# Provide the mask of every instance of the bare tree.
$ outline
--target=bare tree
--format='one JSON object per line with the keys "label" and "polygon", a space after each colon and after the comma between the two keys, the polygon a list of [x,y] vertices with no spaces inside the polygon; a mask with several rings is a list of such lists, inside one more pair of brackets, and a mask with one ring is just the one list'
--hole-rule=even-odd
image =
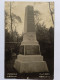
{"label": "bare tree", "polygon": [[[22,22],[20,17],[16,15],[12,12],[12,5],[13,5],[11,1],[10,4],[10,13],[11,25],[11,29],[12,39],[13,37],[13,24],[15,27],[15,32],[17,33],[16,30],[16,25],[14,24],[18,24],[17,21],[21,23]],[[18,36],[17,34],[15,35]]]}
{"label": "bare tree", "polygon": [[53,20],[54,9],[51,8],[51,6],[52,6],[50,2],[48,2],[50,13],[53,25],[54,25],[54,18]]}
{"label": "bare tree", "polygon": [[[20,17],[21,16],[18,16],[12,12],[12,8],[13,10],[12,5],[13,5],[11,1],[10,4],[10,14],[6,9],[5,12],[5,30],[6,28],[8,32],[8,30],[11,31],[7,33],[9,33],[12,40],[10,41],[14,41],[13,38],[13,37],[17,36],[18,38],[18,32],[16,31],[16,27],[18,26],[15,26],[19,23],[22,23],[22,21]],[[15,31],[14,32],[13,27],[15,27]],[[15,36],[14,34],[15,32]],[[14,8],[15,8],[15,7],[14,6]],[[11,33],[10,34],[10,32],[11,32]]]}

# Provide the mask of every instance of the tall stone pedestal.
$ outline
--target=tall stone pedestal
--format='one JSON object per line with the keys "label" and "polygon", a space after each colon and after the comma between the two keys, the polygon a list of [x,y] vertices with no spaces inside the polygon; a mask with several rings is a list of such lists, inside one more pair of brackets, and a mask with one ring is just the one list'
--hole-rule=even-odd
{"label": "tall stone pedestal", "polygon": [[40,53],[40,47],[36,39],[36,33],[34,32],[28,32],[24,34],[23,37],[23,41],[21,43],[20,50],[20,54],[27,55],[39,55]]}

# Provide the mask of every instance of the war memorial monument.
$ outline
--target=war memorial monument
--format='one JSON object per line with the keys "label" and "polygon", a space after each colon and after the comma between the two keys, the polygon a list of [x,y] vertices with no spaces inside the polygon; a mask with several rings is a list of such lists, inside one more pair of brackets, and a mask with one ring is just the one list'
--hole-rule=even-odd
{"label": "war memorial monument", "polygon": [[20,49],[20,53],[21,54],[17,55],[17,59],[15,60],[14,67],[19,73],[26,73],[41,72],[48,72],[48,68],[46,62],[47,61],[43,61],[43,56],[41,55],[40,46],[36,38],[36,34],[34,20],[34,11],[33,6],[30,6],[30,5],[26,7],[25,10],[25,17],[24,30],[23,41],[21,42]]}

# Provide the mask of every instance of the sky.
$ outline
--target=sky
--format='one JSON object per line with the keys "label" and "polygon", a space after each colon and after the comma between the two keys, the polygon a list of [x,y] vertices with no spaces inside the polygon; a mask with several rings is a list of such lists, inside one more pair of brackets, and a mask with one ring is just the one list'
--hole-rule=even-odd
{"label": "sky", "polygon": [[[52,22],[49,8],[49,3],[47,2],[11,2],[11,13],[13,13],[18,16],[21,17],[22,23],[19,22],[15,23],[16,28],[16,32],[17,30],[18,34],[22,34],[23,31],[24,33],[24,27],[25,13],[25,7],[28,5],[32,5],[34,8],[34,10],[38,10],[41,14],[39,16],[40,20],[41,19],[40,23],[42,24],[44,21],[44,24],[47,26],[45,27],[49,29],[52,25],[53,28],[54,26]],[[5,12],[6,10],[9,14],[10,16],[10,2],[5,2]],[[51,4],[51,8],[55,9],[54,8],[54,3],[52,2]],[[7,28],[9,32],[10,30],[10,29],[8,25]],[[15,30],[15,28],[13,25],[13,30]],[[54,15],[53,16],[54,18]]]}

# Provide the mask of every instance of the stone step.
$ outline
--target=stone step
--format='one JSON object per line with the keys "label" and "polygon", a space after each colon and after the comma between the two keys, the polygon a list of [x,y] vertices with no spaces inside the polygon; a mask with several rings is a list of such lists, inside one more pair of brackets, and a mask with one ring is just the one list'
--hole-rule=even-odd
{"label": "stone step", "polygon": [[25,40],[27,41],[23,41],[22,40],[21,45],[39,45],[39,44],[37,41],[33,41],[29,40],[31,41]]}
{"label": "stone step", "polygon": [[24,61],[16,60],[14,66],[15,69],[20,73],[27,73],[40,72],[49,72],[48,69],[47,65],[45,61],[32,61],[34,62],[28,61]]}
{"label": "stone step", "polygon": [[43,61],[43,56],[39,55],[18,55],[17,58],[17,60],[24,61]]}

